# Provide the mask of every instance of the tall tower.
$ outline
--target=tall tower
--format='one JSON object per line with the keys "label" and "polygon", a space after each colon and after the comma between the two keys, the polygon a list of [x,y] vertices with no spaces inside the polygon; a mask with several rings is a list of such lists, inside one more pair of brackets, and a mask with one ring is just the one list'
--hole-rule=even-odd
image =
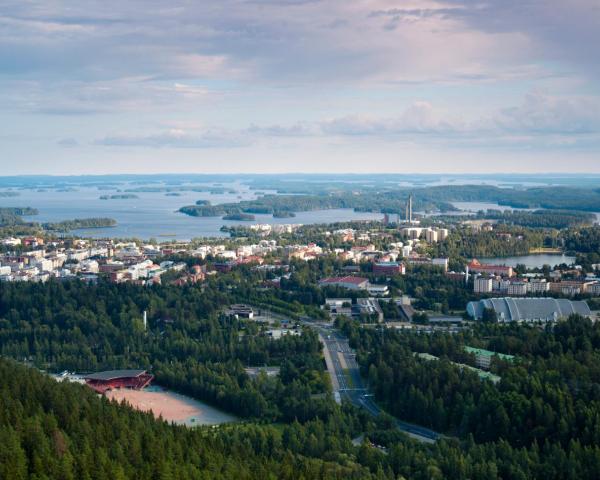
{"label": "tall tower", "polygon": [[147,328],[147,313],[145,310],[143,313],[143,324],[144,332]]}
{"label": "tall tower", "polygon": [[408,205],[409,213],[409,223],[413,224],[412,223],[412,202],[413,198],[412,195],[413,194],[409,195]]}

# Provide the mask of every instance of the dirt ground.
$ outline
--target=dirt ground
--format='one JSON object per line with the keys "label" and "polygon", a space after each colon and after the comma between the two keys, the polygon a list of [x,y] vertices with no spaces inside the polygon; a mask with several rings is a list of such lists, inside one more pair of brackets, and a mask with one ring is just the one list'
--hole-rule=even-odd
{"label": "dirt ground", "polygon": [[183,399],[175,397],[168,392],[162,391],[134,390],[128,389],[120,389],[107,392],[106,397],[112,400],[116,400],[120,403],[124,400],[134,408],[143,411],[151,411],[157,419],[161,415],[164,420],[171,422],[179,422],[202,413],[202,409]]}

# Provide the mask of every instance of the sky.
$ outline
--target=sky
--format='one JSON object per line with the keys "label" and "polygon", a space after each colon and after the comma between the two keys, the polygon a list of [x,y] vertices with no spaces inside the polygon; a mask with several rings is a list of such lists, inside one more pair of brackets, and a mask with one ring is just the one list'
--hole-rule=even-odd
{"label": "sky", "polygon": [[63,1],[0,0],[0,175],[22,174],[308,172],[428,173],[495,172],[600,172],[600,2],[594,0],[277,0]]}

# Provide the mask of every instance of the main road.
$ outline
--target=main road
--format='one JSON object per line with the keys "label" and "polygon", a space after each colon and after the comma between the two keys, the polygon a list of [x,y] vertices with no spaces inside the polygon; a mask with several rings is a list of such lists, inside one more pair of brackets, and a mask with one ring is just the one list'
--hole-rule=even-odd
{"label": "main road", "polygon": [[[324,344],[324,352],[328,370],[332,379],[332,385],[336,399],[348,401],[358,407],[363,408],[375,418],[383,412],[373,399],[362,379],[354,350],[349,345],[348,339],[339,331],[326,324],[309,321],[303,321],[303,323],[316,329],[321,340]],[[441,437],[439,433],[424,427],[406,422],[396,420],[398,428],[413,438],[428,443],[432,443]]]}

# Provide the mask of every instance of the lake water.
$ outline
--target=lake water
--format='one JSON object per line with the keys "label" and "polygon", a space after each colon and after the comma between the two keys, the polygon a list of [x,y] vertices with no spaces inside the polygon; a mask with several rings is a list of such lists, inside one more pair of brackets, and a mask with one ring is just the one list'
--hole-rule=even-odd
{"label": "lake water", "polygon": [[518,264],[523,264],[529,268],[540,268],[544,265],[549,265],[552,267],[564,263],[571,266],[575,261],[575,257],[562,254],[530,254],[531,255],[489,258],[481,258],[478,260],[482,263],[511,266],[514,267]]}
{"label": "lake water", "polygon": [[[454,206],[460,210],[460,212],[448,212],[443,215],[453,215],[474,214],[480,211],[492,210],[507,211],[533,211],[539,209],[516,208],[509,206],[499,205],[498,203],[488,202],[449,202]],[[600,212],[591,212],[596,218],[594,222],[596,224],[600,224]]]}
{"label": "lake water", "polygon": [[[257,198],[256,192],[251,190],[244,184],[220,184],[226,193],[180,191],[180,196],[169,196],[162,192],[134,192],[139,198],[129,199],[99,200],[100,195],[112,195],[122,193],[115,190],[100,190],[94,187],[77,187],[76,191],[63,191],[49,190],[41,192],[36,190],[20,190],[17,197],[0,198],[0,206],[11,207],[31,207],[39,209],[39,215],[26,217],[27,221],[48,222],[90,217],[105,217],[114,218],[118,223],[116,227],[73,231],[77,235],[95,238],[138,238],[146,240],[153,237],[163,241],[172,239],[187,240],[198,237],[225,237],[229,235],[220,231],[221,226],[244,225],[255,223],[284,224],[309,224],[343,222],[357,220],[380,220],[384,215],[367,212],[355,212],[350,209],[338,209],[297,212],[296,217],[275,219],[270,215],[255,215],[256,220],[251,222],[227,221],[219,217],[193,217],[176,212],[181,206],[194,204],[198,200],[207,200],[214,204],[251,200]],[[131,187],[126,185],[119,187],[123,190]],[[274,193],[266,190],[262,193]]]}
{"label": "lake water", "polygon": [[484,211],[489,210],[510,211],[521,210],[524,211],[531,211],[534,209],[516,208],[510,206],[500,205],[494,202],[450,202],[453,206],[464,212],[476,213],[483,210]]}

